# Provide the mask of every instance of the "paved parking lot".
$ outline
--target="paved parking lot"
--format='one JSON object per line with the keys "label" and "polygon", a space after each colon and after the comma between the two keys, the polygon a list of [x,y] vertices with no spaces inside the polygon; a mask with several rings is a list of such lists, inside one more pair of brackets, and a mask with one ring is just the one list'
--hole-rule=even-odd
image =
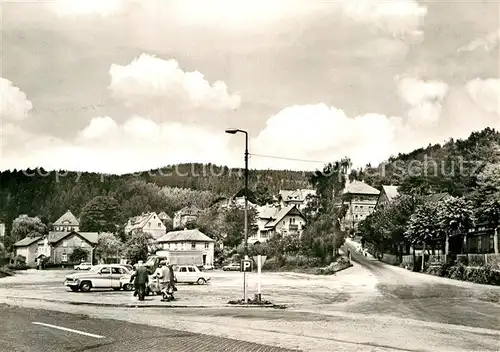
{"label": "paved parking lot", "polygon": [[[319,276],[290,273],[263,273],[261,278],[263,298],[271,301],[276,304],[284,304],[288,306],[311,307],[338,302],[344,302],[358,295],[374,295],[375,279],[371,283],[364,275],[362,283],[359,279],[360,273],[355,269],[349,269],[334,276]],[[74,272],[73,270],[29,270],[25,272],[20,272],[12,277],[2,279],[0,287],[0,294],[7,297],[16,297],[35,298],[49,300],[76,301],[85,303],[120,304],[129,304],[137,301],[129,291],[93,290],[87,293],[77,292],[72,292],[63,285],[65,276]],[[223,305],[232,300],[243,298],[243,274],[239,272],[227,272],[217,270],[206,272],[212,277],[207,285],[199,285],[179,284],[176,294],[176,304],[192,306],[212,306]],[[247,274],[249,298],[257,292],[257,284],[258,278],[256,273]],[[143,304],[160,303],[160,296],[149,296]]]}

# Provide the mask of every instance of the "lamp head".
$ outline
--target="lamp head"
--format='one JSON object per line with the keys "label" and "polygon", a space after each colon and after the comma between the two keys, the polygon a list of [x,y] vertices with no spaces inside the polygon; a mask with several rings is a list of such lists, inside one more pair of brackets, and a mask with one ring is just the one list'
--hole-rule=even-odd
{"label": "lamp head", "polygon": [[225,132],[229,134],[236,134],[238,131],[238,129],[226,129]]}

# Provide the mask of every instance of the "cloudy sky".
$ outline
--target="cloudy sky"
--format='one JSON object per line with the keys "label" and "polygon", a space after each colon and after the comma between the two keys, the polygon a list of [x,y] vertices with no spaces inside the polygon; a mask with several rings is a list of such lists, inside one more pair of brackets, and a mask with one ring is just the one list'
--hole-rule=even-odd
{"label": "cloudy sky", "polygon": [[[32,1],[10,0],[1,3],[1,142],[0,169],[36,167],[122,173],[189,161],[213,162],[237,167],[243,164],[244,136],[224,134],[225,128],[234,127],[247,130],[250,136],[251,168],[313,169],[345,156],[350,156],[356,165],[375,164],[391,155],[455,137],[460,138],[486,126],[500,128],[499,3],[494,1],[334,0],[198,0],[100,0]],[[263,157],[259,155],[308,160],[309,162]]]}

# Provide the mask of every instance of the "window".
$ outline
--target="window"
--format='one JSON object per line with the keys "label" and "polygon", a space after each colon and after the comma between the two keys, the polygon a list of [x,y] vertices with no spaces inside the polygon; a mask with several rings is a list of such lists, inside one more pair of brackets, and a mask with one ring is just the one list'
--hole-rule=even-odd
{"label": "window", "polygon": [[205,249],[208,249],[209,247],[209,243],[207,242],[206,241],[204,245]]}
{"label": "window", "polygon": [[187,272],[187,268],[185,267],[180,267],[179,272]]}
{"label": "window", "polygon": [[61,257],[62,262],[67,262],[67,253],[63,253]]}
{"label": "window", "polygon": [[110,274],[110,268],[102,268],[100,272],[102,274]]}
{"label": "window", "polygon": [[196,270],[192,267],[188,267],[189,272],[196,272]]}
{"label": "window", "polygon": [[148,222],[148,227],[151,227],[151,222]]}
{"label": "window", "polygon": [[63,247],[68,247],[68,243],[65,239],[65,241],[63,241]]}
{"label": "window", "polygon": [[121,268],[113,267],[112,270],[112,274],[124,274],[124,272]]}
{"label": "window", "polygon": [[193,242],[191,244],[191,249],[196,249],[196,244],[197,243]]}
{"label": "window", "polygon": [[160,227],[161,227],[161,222],[158,222],[157,226]]}
{"label": "window", "polygon": [[83,247],[81,248],[85,247],[85,243],[83,240],[80,244],[80,247]]}

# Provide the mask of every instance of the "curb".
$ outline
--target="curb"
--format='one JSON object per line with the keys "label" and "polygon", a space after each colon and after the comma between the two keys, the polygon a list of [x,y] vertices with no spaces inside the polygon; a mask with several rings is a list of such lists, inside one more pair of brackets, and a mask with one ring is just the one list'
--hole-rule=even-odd
{"label": "curb", "polygon": [[130,303],[105,303],[83,302],[74,301],[56,300],[28,297],[16,297],[4,296],[4,298],[12,300],[24,300],[39,301],[53,303],[65,304],[79,306],[109,307],[120,308],[191,308],[195,309],[206,308],[263,308],[286,309],[288,306],[282,305],[271,304],[267,305],[236,305],[231,304],[209,305],[187,305],[171,304],[167,303],[163,304],[152,304]]}

